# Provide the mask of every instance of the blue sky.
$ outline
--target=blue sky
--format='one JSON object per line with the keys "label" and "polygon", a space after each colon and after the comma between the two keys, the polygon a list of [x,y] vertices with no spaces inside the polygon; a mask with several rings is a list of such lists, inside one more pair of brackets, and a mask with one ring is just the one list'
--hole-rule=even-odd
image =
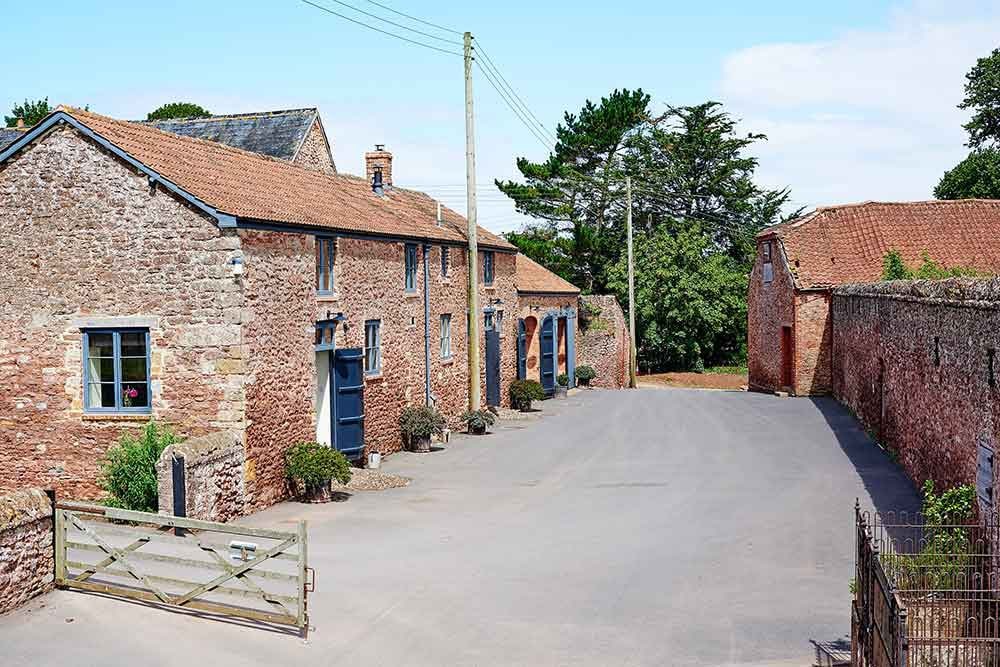
{"label": "blue sky", "polygon": [[[1000,45],[1000,6],[980,0],[793,2],[549,2],[461,3],[424,0],[383,0],[383,4],[446,26],[471,30],[537,116],[550,128],[569,110],[616,87],[644,87],[658,105],[720,100],[751,130],[767,132],[771,140],[759,149],[761,180],[770,186],[790,186],[795,202],[809,206],[867,199],[925,199],[942,171],[963,157],[962,113],[956,110],[964,72],[981,56]],[[454,208],[463,209],[464,157],[462,61],[366,30],[295,0],[183,0],[167,3],[52,1],[40,6],[19,4],[5,8],[0,41],[17,58],[0,71],[0,109],[26,98],[48,96],[53,103],[88,104],[94,112],[135,119],[164,102],[189,99],[220,113],[319,105],[341,171],[361,172],[363,152],[378,141],[394,152],[397,184],[426,187]],[[480,184],[515,175],[515,156],[543,157],[544,150],[481,77],[476,80]],[[518,225],[519,219],[498,195],[485,192],[479,211],[484,225],[500,232]],[[345,0],[366,11],[405,21],[363,0]],[[329,0],[315,2],[374,23]]]}

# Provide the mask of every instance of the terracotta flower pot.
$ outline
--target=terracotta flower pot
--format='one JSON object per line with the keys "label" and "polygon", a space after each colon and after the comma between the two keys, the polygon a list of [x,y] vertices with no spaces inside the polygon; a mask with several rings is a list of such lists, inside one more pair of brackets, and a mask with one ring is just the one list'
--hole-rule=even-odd
{"label": "terracotta flower pot", "polygon": [[477,435],[484,435],[487,429],[486,426],[475,427],[470,424],[468,431],[470,434]]}

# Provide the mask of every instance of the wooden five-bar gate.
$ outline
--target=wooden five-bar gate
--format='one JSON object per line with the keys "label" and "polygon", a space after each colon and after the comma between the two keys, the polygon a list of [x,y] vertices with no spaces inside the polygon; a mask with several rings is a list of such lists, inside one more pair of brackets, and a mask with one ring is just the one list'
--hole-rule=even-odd
{"label": "wooden five-bar gate", "polygon": [[299,521],[296,533],[204,521],[70,502],[57,502],[55,509],[55,583],[59,587],[89,591],[198,611],[296,627],[304,636],[308,630],[307,593],[314,589],[314,574],[308,566],[306,522]]}

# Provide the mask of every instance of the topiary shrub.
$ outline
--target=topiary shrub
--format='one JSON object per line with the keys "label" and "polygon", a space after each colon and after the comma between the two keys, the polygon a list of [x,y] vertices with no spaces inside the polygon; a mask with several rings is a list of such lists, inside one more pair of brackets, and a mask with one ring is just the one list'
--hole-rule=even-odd
{"label": "topiary shrub", "polygon": [[99,463],[98,486],[107,494],[103,501],[107,506],[137,511],[158,512],[158,489],[156,464],[165,449],[180,440],[168,429],[150,420],[138,435],[131,432],[124,432],[117,443],[110,448]]}
{"label": "topiary shrub", "polygon": [[467,411],[460,417],[460,421],[466,425],[469,433],[480,435],[485,434],[490,426],[494,424],[496,420],[496,416],[488,410],[483,409],[476,411]]}
{"label": "topiary shrub", "polygon": [[544,391],[540,383],[534,380],[517,380],[512,382],[509,390],[512,407],[525,411],[530,411],[532,401],[545,399],[545,395]]}
{"label": "topiary shrub", "polygon": [[287,477],[295,488],[299,496],[309,500],[317,501],[328,500],[330,496],[330,484],[333,479],[342,484],[346,484],[350,481],[352,474],[350,463],[341,452],[316,442],[300,442],[289,449],[285,456]]}
{"label": "topiary shrub", "polygon": [[406,442],[413,450],[425,452],[430,450],[430,438],[434,435],[442,435],[446,423],[444,417],[433,407],[423,405],[419,406],[410,406],[404,409],[400,417],[399,423]]}
{"label": "topiary shrub", "polygon": [[590,365],[583,365],[575,368],[575,376],[578,382],[585,387],[590,385],[590,383],[596,376],[596,372]]}

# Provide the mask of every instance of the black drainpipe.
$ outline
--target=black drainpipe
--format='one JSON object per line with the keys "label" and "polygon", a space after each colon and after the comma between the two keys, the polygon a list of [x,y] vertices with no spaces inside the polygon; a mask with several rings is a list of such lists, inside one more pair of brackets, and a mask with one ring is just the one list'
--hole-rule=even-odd
{"label": "black drainpipe", "polygon": [[424,326],[425,360],[425,404],[431,406],[431,372],[430,349],[430,317],[429,298],[430,294],[429,283],[429,254],[430,246],[424,243],[423,247],[424,295]]}

